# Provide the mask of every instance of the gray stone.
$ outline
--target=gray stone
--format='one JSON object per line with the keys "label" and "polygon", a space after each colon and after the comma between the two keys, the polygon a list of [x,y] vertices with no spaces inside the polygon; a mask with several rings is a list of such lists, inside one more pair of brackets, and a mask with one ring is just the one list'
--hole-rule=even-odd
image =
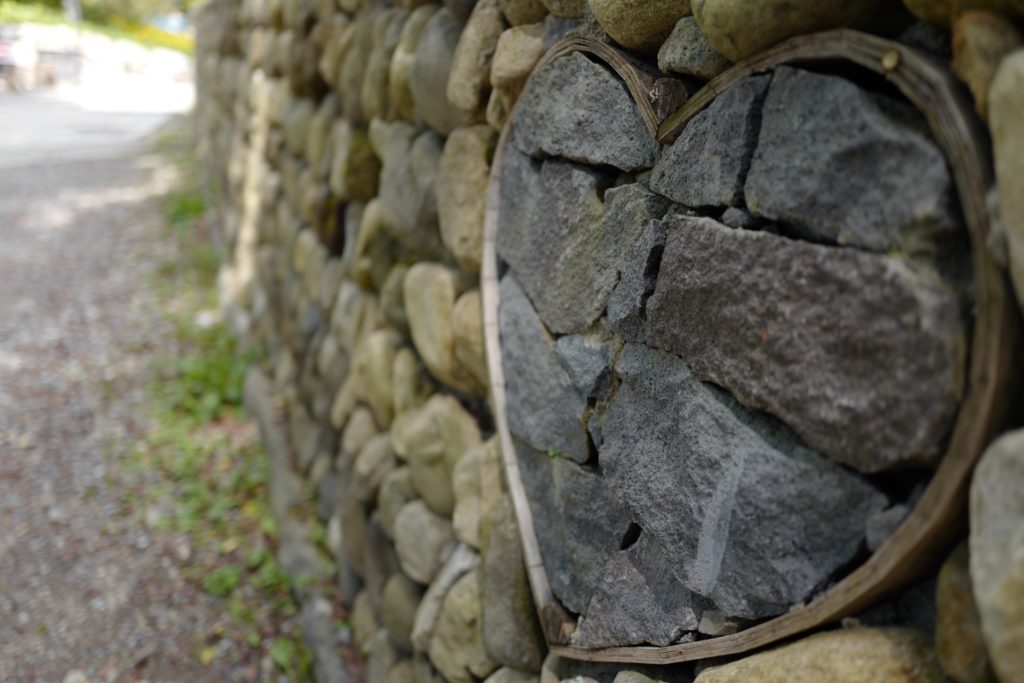
{"label": "gray stone", "polygon": [[936,604],[935,647],[940,664],[950,678],[958,683],[995,683],[996,679],[991,669],[970,577],[968,551],[966,542],[961,542],[945,561],[940,569],[936,585]]}
{"label": "gray stone", "polygon": [[426,23],[417,45],[410,86],[417,116],[439,134],[446,135],[458,126],[469,122],[453,108],[445,94],[454,55],[465,20],[460,20],[446,7],[436,12]]}
{"label": "gray stone", "polygon": [[698,381],[679,357],[631,343],[622,352],[615,367],[622,382],[609,408],[599,457],[609,483],[633,514],[637,524],[665,550],[679,580],[692,591],[713,601],[726,615],[757,619],[781,613],[810,596],[856,555],[864,538],[864,519],[887,504],[886,497],[856,475],[828,462],[800,445],[791,432],[771,418],[747,412],[724,391]]}
{"label": "gray stone", "polygon": [[386,581],[389,577],[399,572],[400,564],[394,545],[374,516],[367,525],[364,544],[364,579],[365,587],[371,598],[372,603],[375,609],[380,612],[383,600],[383,592]]}
{"label": "gray stone", "polygon": [[371,639],[368,646],[368,653],[365,672],[366,683],[384,683],[388,672],[399,659],[399,655],[386,630],[382,627]]}
{"label": "gray stone", "polygon": [[928,135],[918,113],[907,105],[875,96],[840,77],[783,67],[776,70],[763,109],[760,137],[745,184],[747,207],[756,215],[786,224],[810,237],[887,252],[898,248],[913,253],[935,252],[935,241],[963,235],[952,177],[942,153]]}
{"label": "gray stone", "polygon": [[557,160],[536,162],[511,147],[506,147],[501,190],[497,247],[499,256],[508,263],[549,329],[558,334],[582,331],[592,323],[604,305],[591,304],[589,286],[578,281],[579,274],[588,272],[600,238],[604,207],[599,193],[606,181],[597,170]]}
{"label": "gray stone", "polygon": [[525,567],[518,525],[511,499],[507,496],[503,496],[492,504],[481,522],[481,587],[483,604],[482,621],[483,644],[489,656],[498,663],[522,671],[537,671],[541,667],[544,651],[544,638],[538,622]]}
{"label": "gray stone", "polygon": [[723,224],[733,228],[751,230],[766,227],[764,221],[754,216],[744,209],[735,207],[728,207],[722,214],[720,220]]}
{"label": "gray stone", "polygon": [[686,633],[697,629],[701,610],[707,601],[686,589],[675,576],[667,555],[648,534],[641,533],[639,539],[627,549],[613,555],[600,576],[585,614],[572,638],[574,645],[587,648],[597,648],[647,644],[667,646],[680,640]]}
{"label": "gray stone", "polygon": [[658,52],[658,67],[663,72],[687,75],[706,80],[710,80],[731,66],[731,62],[713,50],[704,37],[693,16],[686,16],[679,19],[667,40],[661,46]]}
{"label": "gray stone", "polygon": [[394,531],[395,548],[403,571],[412,579],[423,585],[430,584],[437,572],[447,559],[455,542],[455,538],[448,520],[431,512],[423,501],[417,499],[403,507],[395,520]]}
{"label": "gray stone", "polygon": [[653,190],[689,207],[740,206],[743,201],[743,186],[757,143],[761,107],[772,76],[760,75],[746,78],[729,88],[689,122],[676,140],[665,151],[652,172],[651,186]]}
{"label": "gray stone", "polygon": [[588,5],[584,3],[583,10],[578,16],[568,17],[562,17],[552,14],[545,18],[543,43],[545,50],[549,49],[558,42],[568,37],[582,37],[604,42],[611,42],[610,38],[597,21]]}
{"label": "gray stone", "polygon": [[647,304],[650,344],[682,355],[700,378],[731,390],[743,405],[778,416],[804,439],[807,445],[836,461],[869,472],[934,461],[954,417],[962,391],[966,341],[956,296],[931,273],[897,258],[800,242],[765,233],[733,230],[710,219],[677,217],[670,220],[657,288]]}
{"label": "gray stone", "polygon": [[455,548],[423,596],[416,613],[411,639],[416,651],[424,652],[428,650],[444,598],[455,582],[465,574],[479,566],[479,556],[474,550],[460,543]]}
{"label": "gray stone", "polygon": [[429,658],[449,683],[472,683],[487,676],[499,666],[489,657],[483,647],[481,628],[481,616],[482,606],[480,590],[479,570],[474,570],[465,574],[454,584],[445,597],[430,643]]}
{"label": "gray stone", "polygon": [[509,264],[546,325],[554,334],[582,333],[599,318],[625,264],[625,253],[621,246],[638,240],[651,219],[661,217],[668,208],[668,202],[636,183],[608,189],[602,202],[598,194],[605,180],[591,169],[553,160],[536,163],[508,148],[506,155],[498,236],[498,254]]}
{"label": "gray stone", "polygon": [[516,280],[508,273],[501,282],[499,318],[502,343],[502,360],[505,371],[508,421],[511,432],[541,452],[551,451],[582,464],[591,457],[583,422],[586,405],[583,397],[576,389],[557,355],[554,343]]}
{"label": "gray stone", "polygon": [[625,171],[652,167],[658,156],[658,145],[646,127],[640,113],[626,87],[609,69],[590,60],[580,53],[573,53],[557,60],[533,76],[522,94],[511,123],[513,127],[513,144],[530,156],[559,156],[587,164],[610,165]]}
{"label": "gray stone", "polygon": [[533,449],[515,438],[514,445],[533,518],[535,531],[547,574],[554,593],[569,610],[584,614],[607,562],[618,551],[630,524],[630,516],[611,491],[605,478],[561,457],[553,457]]}
{"label": "gray stone", "polygon": [[613,341],[607,333],[597,333],[582,335],[566,335],[556,340],[555,349],[570,378],[582,396],[589,398],[601,398],[610,387],[610,366],[615,349]]}
{"label": "gray stone", "polygon": [[416,612],[424,590],[401,572],[396,572],[387,578],[383,586],[380,607],[380,623],[387,628],[394,642],[405,651],[411,651],[412,647],[411,636]]}
{"label": "gray stone", "polygon": [[868,518],[866,526],[866,541],[869,552],[875,552],[880,548],[892,533],[903,521],[911,511],[909,505],[897,504]]}
{"label": "gray stone", "polygon": [[642,234],[628,248],[618,283],[609,297],[607,307],[607,325],[626,341],[645,341],[647,336],[647,302],[655,290],[666,238],[666,229],[663,221],[650,221]]}
{"label": "gray stone", "polygon": [[1001,682],[1016,683],[1024,679],[1024,650],[1020,646],[1024,625],[1024,431],[1018,430],[1003,436],[985,451],[975,472],[970,491],[970,528],[969,543],[970,573],[983,633],[993,668]]}

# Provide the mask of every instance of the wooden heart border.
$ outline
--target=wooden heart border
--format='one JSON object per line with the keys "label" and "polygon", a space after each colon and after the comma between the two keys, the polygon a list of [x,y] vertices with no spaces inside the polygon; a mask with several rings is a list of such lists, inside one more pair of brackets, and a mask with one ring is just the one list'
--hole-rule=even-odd
{"label": "wooden heart border", "polygon": [[748,75],[790,63],[847,61],[883,76],[925,115],[928,125],[950,164],[969,232],[977,302],[966,395],[957,417],[947,451],[913,511],[868,560],[810,603],[734,634],[665,647],[642,646],[584,649],[568,644],[576,623],[553,595],[546,574],[508,425],[498,315],[500,302],[496,242],[504,150],[512,138],[512,124],[506,125],[496,148],[488,188],[481,284],[486,350],[493,409],[507,483],[517,517],[531,591],[548,646],[553,654],[579,660],[644,664],[668,664],[748,652],[858,612],[936,569],[951,544],[966,530],[967,495],[971,473],[982,451],[1009,421],[1010,409],[1022,383],[1018,350],[1021,339],[1020,314],[1006,276],[987,250],[992,227],[985,196],[993,184],[988,138],[962,88],[945,67],[913,48],[869,34],[843,29],[793,38],[729,68],[680,106],[682,85],[655,73],[607,44],[579,37],[567,38],[554,45],[534,68],[533,75],[563,55],[578,51],[592,55],[609,65],[625,82],[652,136],[662,145],[674,140],[688,121],[728,88]]}

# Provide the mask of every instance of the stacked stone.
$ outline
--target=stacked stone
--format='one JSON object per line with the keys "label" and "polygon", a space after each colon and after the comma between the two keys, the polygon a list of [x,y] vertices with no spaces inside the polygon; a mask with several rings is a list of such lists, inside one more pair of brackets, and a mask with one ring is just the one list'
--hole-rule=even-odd
{"label": "stacked stone", "polygon": [[[666,644],[731,632],[810,598],[880,543],[905,515],[920,490],[885,478],[891,469],[933,467],[962,396],[970,301],[963,232],[949,173],[924,129],[902,105],[839,78],[790,68],[748,79],[728,91],[664,150],[651,140],[621,83],[606,69],[576,54],[533,80],[520,109],[506,159],[500,252],[510,271],[502,280],[502,336],[512,425],[549,578],[562,604],[583,617],[574,638],[580,645]],[[1024,236],[1021,98],[1018,21],[1023,9],[1011,0],[907,4],[929,27],[876,0],[852,2],[689,0],[213,0],[197,13],[198,128],[207,182],[220,213],[226,262],[219,281],[231,323],[264,349],[284,409],[297,469],[311,486],[371,683],[559,680],[580,677],[624,683],[694,677],[691,668],[632,670],[547,659],[526,580],[515,515],[505,489],[488,405],[479,291],[484,203],[494,146],[535,64],[554,41],[576,34],[610,42],[694,87],[776,41],[843,25],[895,35],[948,58],[950,26],[954,63],[994,134],[1003,250],[1019,287]],[[1020,514],[1017,442],[1006,441],[975,488],[970,549],[955,552],[938,580],[938,660],[956,681],[1018,680],[1012,633],[1021,628],[1019,582],[1024,570],[1007,515]],[[931,680],[940,673],[930,635],[909,628],[924,610],[906,596],[861,619],[865,627],[809,637],[787,647],[700,672],[698,680]],[[832,134],[844,122],[863,124],[866,159],[851,173]],[[827,411],[810,367],[841,367],[834,395],[857,399]],[[754,561],[804,541],[794,563],[766,571]],[[871,326],[882,303],[918,325]],[[783,115],[802,117],[811,132],[795,141]],[[808,340],[785,324],[795,316],[824,336]],[[794,291],[774,277],[785,269],[806,284]],[[755,287],[768,292],[762,309],[741,294]],[[661,450],[655,436],[689,445],[680,453]],[[635,453],[670,477],[659,480],[639,466]],[[852,362],[865,347],[886,363]],[[664,463],[685,456],[691,477]],[[786,515],[802,505],[816,516]],[[835,356],[814,356],[823,341]]]}

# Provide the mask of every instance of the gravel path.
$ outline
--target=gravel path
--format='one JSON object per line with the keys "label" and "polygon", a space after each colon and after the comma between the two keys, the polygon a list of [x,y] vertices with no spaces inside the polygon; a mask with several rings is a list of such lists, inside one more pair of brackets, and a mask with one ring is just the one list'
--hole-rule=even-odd
{"label": "gravel path", "polygon": [[142,416],[151,362],[165,332],[150,272],[174,247],[158,235],[163,213],[157,197],[167,188],[167,171],[137,148],[116,158],[56,161],[3,169],[0,178],[0,681],[215,681],[252,680],[258,673],[241,665],[201,666],[195,655],[223,612],[222,606],[181,579],[172,539],[151,535],[119,501],[118,467],[145,427]]}

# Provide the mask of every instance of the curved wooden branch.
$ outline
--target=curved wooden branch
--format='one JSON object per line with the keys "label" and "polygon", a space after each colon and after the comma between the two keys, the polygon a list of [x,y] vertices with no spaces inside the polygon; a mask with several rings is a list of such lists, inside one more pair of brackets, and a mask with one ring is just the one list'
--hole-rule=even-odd
{"label": "curved wooden branch", "polygon": [[508,426],[498,321],[499,299],[496,244],[503,153],[514,132],[508,124],[499,139],[488,190],[481,286],[492,403],[508,485],[518,518],[531,589],[552,653],[573,659],[640,664],[667,664],[748,652],[856,613],[934,570],[949,546],[966,528],[966,499],[971,471],[987,444],[1007,423],[1010,408],[1021,384],[1021,362],[1017,353],[1021,337],[1020,315],[1004,274],[993,261],[987,247],[991,226],[985,198],[993,180],[987,137],[959,85],[944,67],[905,45],[848,29],[794,38],[730,68],[661,121],[656,76],[604,43],[581,38],[569,38],[555,45],[540,62],[533,73],[569,52],[582,51],[600,58],[623,78],[653,136],[661,143],[673,141],[689,120],[729,87],[750,74],[791,63],[840,61],[855,64],[884,77],[924,114],[934,136],[951,166],[970,236],[977,302],[966,397],[958,414],[946,454],[912,513],[868,560],[815,600],[780,616],[731,635],[666,647],[626,647],[589,650],[567,645],[576,623],[552,595],[539,549]]}

